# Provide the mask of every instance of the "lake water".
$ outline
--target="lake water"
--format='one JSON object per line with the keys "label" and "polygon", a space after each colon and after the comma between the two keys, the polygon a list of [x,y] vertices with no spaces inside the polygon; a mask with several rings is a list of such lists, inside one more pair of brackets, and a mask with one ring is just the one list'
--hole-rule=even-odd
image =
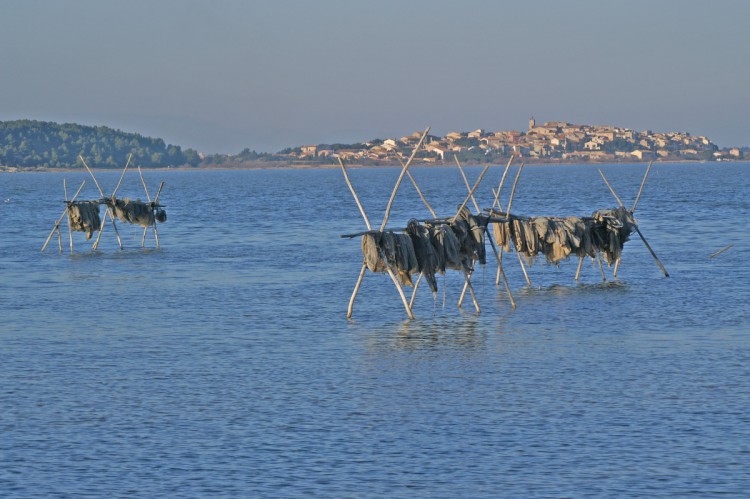
{"label": "lake water", "polygon": [[[69,255],[67,227],[62,225],[63,255],[55,237],[44,253],[39,250],[63,208],[63,178],[71,194],[87,176],[83,173],[0,174],[0,497],[658,497],[744,497],[750,489],[750,245],[750,164],[655,164],[636,211],[642,232],[670,273],[665,279],[636,234],[626,243],[617,279],[603,282],[598,267],[587,261],[577,284],[575,258],[554,268],[539,261],[529,271],[532,287],[526,285],[515,255],[505,255],[505,267],[518,307],[512,310],[503,289],[496,287],[494,256],[472,278],[482,312],[476,315],[470,300],[457,309],[463,279],[454,272],[440,278],[437,297],[420,286],[410,322],[388,276],[367,273],[349,321],[345,311],[362,262],[359,239],[341,239],[338,235],[363,230],[363,221],[339,170],[144,172],[152,196],[163,179],[168,222],[158,226],[161,248],[156,250],[152,232],[141,250],[141,228],[118,225],[126,249],[120,251],[110,225],[96,253],[81,233],[74,233],[75,254]],[[512,210],[525,215],[582,215],[617,205],[593,166],[525,167]],[[414,168],[413,173],[437,213],[450,216],[467,192],[456,168]],[[379,225],[399,169],[350,169],[351,178],[374,225]],[[646,165],[601,167],[627,206],[634,202]],[[396,198],[389,226],[402,228],[409,219],[430,216],[407,181]],[[476,194],[487,207],[503,168],[492,167]],[[138,176],[131,170],[117,195],[145,198]],[[111,192],[121,172],[97,173],[104,191]],[[89,179],[80,198],[100,197]],[[467,170],[472,183],[481,170],[472,166]]]}

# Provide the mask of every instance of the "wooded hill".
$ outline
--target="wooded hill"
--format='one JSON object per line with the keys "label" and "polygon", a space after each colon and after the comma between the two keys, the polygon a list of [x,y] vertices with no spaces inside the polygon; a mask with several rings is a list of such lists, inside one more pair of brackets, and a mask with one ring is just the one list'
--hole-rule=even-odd
{"label": "wooded hill", "polygon": [[179,146],[165,144],[162,139],[146,137],[133,133],[128,133],[102,126],[93,127],[75,124],[64,124],[27,120],[0,121],[0,166],[63,168],[80,166],[79,155],[83,156],[91,167],[103,167],[122,168],[126,164],[129,154],[134,154],[130,164],[145,167],[161,167],[190,165],[194,166],[199,164],[201,160],[197,152],[191,149],[182,150]]}

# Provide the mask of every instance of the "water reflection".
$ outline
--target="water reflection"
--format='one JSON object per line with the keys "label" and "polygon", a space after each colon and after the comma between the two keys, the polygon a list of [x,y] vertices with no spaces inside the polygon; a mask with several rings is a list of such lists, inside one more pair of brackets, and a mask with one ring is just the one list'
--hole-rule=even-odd
{"label": "water reflection", "polygon": [[385,326],[354,326],[355,334],[364,337],[363,341],[369,351],[405,351],[409,352],[422,351],[454,350],[467,351],[482,351],[488,349],[488,339],[491,334],[505,332],[505,327],[501,318],[499,324],[496,316],[488,320],[483,320],[482,316],[468,313],[463,313],[457,316],[448,317],[444,316],[430,319],[418,319]]}

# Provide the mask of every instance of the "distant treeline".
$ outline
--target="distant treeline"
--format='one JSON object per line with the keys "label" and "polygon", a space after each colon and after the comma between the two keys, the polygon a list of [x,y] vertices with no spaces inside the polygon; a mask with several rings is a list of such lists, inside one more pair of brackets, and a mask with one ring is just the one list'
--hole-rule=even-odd
{"label": "distant treeline", "polygon": [[0,166],[63,168],[80,166],[79,155],[92,167],[106,167],[121,168],[125,166],[129,155],[133,154],[131,166],[160,167],[189,165],[196,166],[202,162],[196,150],[189,149],[182,150],[179,146],[165,144],[162,139],[146,137],[133,133],[128,133],[102,126],[97,127],[27,120],[0,121]]}

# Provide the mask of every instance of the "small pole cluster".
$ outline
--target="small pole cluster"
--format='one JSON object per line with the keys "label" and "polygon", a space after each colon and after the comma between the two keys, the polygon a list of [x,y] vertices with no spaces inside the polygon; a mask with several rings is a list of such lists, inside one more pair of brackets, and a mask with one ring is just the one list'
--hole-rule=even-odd
{"label": "small pole cluster", "polygon": [[[91,177],[99,193],[100,198],[86,201],[76,201],[86,182],[85,179],[72,198],[68,201],[67,190],[67,183],[64,178],[64,187],[66,208],[55,223],[41,250],[43,253],[54,234],[58,234],[59,250],[62,254],[62,239],[59,226],[63,219],[67,216],[69,232],[70,251],[73,255],[73,231],[85,231],[88,240],[94,231],[99,231],[92,246],[92,250],[97,250],[108,216],[118,242],[119,248],[124,249],[115,218],[126,223],[144,226],[141,247],[145,247],[145,240],[148,229],[153,228],[156,246],[160,248],[156,223],[166,221],[166,213],[163,205],[159,203],[159,197],[164,186],[162,181],[152,202],[140,165],[138,171],[148,202],[132,201],[126,198],[121,199],[116,196],[131,162],[132,154],[130,154],[117,184],[111,195],[106,196],[95,175],[82,156],[78,157]],[[105,206],[104,216],[99,217],[99,208],[101,204]]]}

